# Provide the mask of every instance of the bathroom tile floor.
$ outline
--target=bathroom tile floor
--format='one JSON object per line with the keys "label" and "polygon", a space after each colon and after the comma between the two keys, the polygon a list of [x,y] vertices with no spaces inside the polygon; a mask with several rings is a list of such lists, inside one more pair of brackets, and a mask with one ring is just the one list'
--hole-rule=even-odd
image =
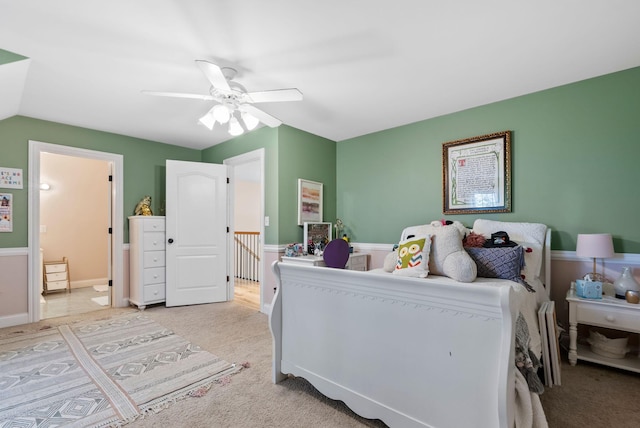
{"label": "bathroom tile floor", "polygon": [[92,287],[84,287],[82,288],[74,288],[71,292],[61,291],[41,296],[40,301],[41,318],[43,319],[85,313],[109,308],[109,305],[104,306],[91,299],[101,297],[106,301],[108,295],[108,291],[102,292],[98,292]]}
{"label": "bathroom tile floor", "polygon": [[[76,314],[80,314],[109,308],[109,306],[104,306],[91,299],[101,297],[106,300],[109,291],[102,292],[98,292],[92,287],[84,287],[82,288],[75,288],[70,292],[58,292],[45,295],[40,298],[41,303],[40,307],[42,319],[52,318]],[[236,278],[235,281],[234,300],[239,303],[260,310],[260,283]]]}

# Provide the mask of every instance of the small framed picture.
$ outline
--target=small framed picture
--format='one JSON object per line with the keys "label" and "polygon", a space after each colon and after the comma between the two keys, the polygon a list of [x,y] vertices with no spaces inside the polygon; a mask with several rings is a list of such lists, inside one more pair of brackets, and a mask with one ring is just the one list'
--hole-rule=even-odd
{"label": "small framed picture", "polygon": [[12,216],[13,214],[12,209],[13,205],[12,194],[10,193],[0,193],[0,232],[13,232],[13,221]]}
{"label": "small framed picture", "polygon": [[308,248],[312,243],[314,247],[322,249],[331,241],[332,235],[332,223],[328,222],[320,222],[316,223],[306,222],[304,224],[303,244],[309,252]]}
{"label": "small framed picture", "polygon": [[298,225],[302,225],[306,222],[322,222],[323,218],[323,184],[318,182],[311,181],[303,179],[298,179]]}

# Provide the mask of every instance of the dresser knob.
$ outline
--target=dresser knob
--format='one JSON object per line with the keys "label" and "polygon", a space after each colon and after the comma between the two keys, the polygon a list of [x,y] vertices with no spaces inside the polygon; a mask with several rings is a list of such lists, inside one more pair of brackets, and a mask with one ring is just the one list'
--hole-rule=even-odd
{"label": "dresser knob", "polygon": [[154,279],[158,278],[158,275],[154,275]]}
{"label": "dresser knob", "polygon": [[615,317],[612,315],[606,315],[605,317],[605,321],[606,320],[610,322],[615,322]]}

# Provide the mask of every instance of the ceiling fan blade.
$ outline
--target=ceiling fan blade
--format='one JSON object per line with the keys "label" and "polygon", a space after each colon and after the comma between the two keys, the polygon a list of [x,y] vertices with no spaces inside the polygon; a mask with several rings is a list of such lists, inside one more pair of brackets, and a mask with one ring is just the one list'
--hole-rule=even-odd
{"label": "ceiling fan blade", "polygon": [[220,89],[226,91],[232,91],[220,67],[214,64],[204,60],[196,60],[197,64],[201,70],[203,72],[214,88]]}
{"label": "ceiling fan blade", "polygon": [[240,111],[245,111],[261,121],[261,122],[270,127],[277,127],[282,124],[282,121],[259,109],[249,104],[243,104],[238,107]]}
{"label": "ceiling fan blade", "polygon": [[164,92],[144,90],[143,89],[142,93],[148,95],[160,96],[167,97],[184,98],[197,99],[207,101],[216,100],[210,95],[194,94],[188,93],[184,93]]}
{"label": "ceiling fan blade", "polygon": [[303,95],[298,89],[294,88],[287,89],[283,89],[263,91],[253,92],[246,93],[254,103],[271,102],[301,101],[303,99]]}

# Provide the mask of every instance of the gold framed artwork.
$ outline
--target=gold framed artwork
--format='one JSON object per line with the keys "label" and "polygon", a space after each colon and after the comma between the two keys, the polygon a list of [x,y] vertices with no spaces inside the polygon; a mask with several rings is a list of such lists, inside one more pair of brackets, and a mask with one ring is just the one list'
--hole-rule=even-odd
{"label": "gold framed artwork", "polygon": [[503,131],[490,134],[443,143],[443,214],[499,213],[511,212],[511,131]]}
{"label": "gold framed artwork", "polygon": [[302,225],[306,222],[314,222],[318,223],[323,221],[323,184],[318,182],[302,179],[298,179],[298,225]]}

